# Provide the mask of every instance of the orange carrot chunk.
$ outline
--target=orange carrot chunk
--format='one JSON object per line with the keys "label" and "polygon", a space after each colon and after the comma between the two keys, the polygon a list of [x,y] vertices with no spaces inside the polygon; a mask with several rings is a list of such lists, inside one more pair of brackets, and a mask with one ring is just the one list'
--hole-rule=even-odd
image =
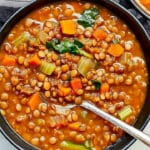
{"label": "orange carrot chunk", "polygon": [[118,57],[122,55],[124,51],[124,48],[119,44],[113,44],[108,48],[107,52],[111,55],[115,57]]}
{"label": "orange carrot chunk", "polygon": [[15,66],[16,64],[16,59],[14,57],[7,55],[6,54],[3,60],[2,59],[2,64],[5,66]]}
{"label": "orange carrot chunk", "polygon": [[38,92],[34,94],[30,97],[30,98],[27,104],[28,104],[28,106],[32,109],[30,110],[35,110],[41,102],[40,95]]}
{"label": "orange carrot chunk", "polygon": [[77,25],[75,21],[73,20],[62,20],[64,21],[60,21],[60,23],[63,34],[72,35],[74,35],[76,32],[76,27]]}
{"label": "orange carrot chunk", "polygon": [[94,31],[93,36],[97,41],[103,40],[107,37],[107,33],[104,31],[100,29],[98,29]]}
{"label": "orange carrot chunk", "polygon": [[68,96],[71,92],[71,88],[67,87],[64,87],[60,85],[59,87],[58,85],[60,95],[63,96]]}
{"label": "orange carrot chunk", "polygon": [[109,84],[108,83],[103,83],[101,86],[100,91],[101,95],[103,93],[109,92],[110,88]]}
{"label": "orange carrot chunk", "polygon": [[31,65],[37,67],[41,64],[41,61],[37,55],[38,54],[33,55],[28,61],[29,65]]}
{"label": "orange carrot chunk", "polygon": [[80,126],[81,128],[82,123],[80,122],[73,122],[75,123],[71,123],[67,126],[72,130],[79,130]]}
{"label": "orange carrot chunk", "polygon": [[78,90],[82,88],[82,83],[80,78],[76,78],[72,80],[71,81],[71,85],[72,89],[76,92]]}

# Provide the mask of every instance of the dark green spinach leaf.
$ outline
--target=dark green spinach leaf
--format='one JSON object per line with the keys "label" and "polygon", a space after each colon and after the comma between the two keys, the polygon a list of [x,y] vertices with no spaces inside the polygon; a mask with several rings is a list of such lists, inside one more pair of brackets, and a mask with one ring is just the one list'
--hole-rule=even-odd
{"label": "dark green spinach leaf", "polygon": [[84,46],[80,41],[76,40],[74,40],[74,42],[71,41],[67,39],[65,39],[62,41],[61,42],[56,39],[52,39],[51,41],[47,41],[46,46],[49,50],[55,50],[57,52],[62,53],[66,53],[66,52],[77,55],[81,55],[89,58],[93,58],[93,56],[92,55],[88,53],[83,50],[79,49],[82,48]]}
{"label": "dark green spinach leaf", "polygon": [[89,27],[90,27],[95,23],[96,19],[96,18],[99,14],[99,10],[96,8],[91,8],[89,9],[84,11],[81,15],[81,16],[77,21],[79,24],[86,28]]}
{"label": "dark green spinach leaf", "polygon": [[92,80],[93,85],[95,86],[95,90],[98,90],[96,91],[100,90],[101,84],[102,83],[96,80]]}

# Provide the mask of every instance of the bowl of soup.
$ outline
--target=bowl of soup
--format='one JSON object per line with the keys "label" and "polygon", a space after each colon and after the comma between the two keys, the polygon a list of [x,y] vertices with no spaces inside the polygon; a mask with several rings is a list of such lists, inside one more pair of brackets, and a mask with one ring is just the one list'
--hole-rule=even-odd
{"label": "bowl of soup", "polygon": [[146,18],[150,19],[150,1],[148,0],[131,0],[132,4],[144,15],[146,16],[144,17],[148,17]]}
{"label": "bowl of soup", "polygon": [[33,2],[20,10],[8,20],[1,30],[0,35],[1,46],[0,57],[0,79],[1,83],[0,96],[0,124],[2,132],[7,138],[12,143],[19,149],[65,150],[90,150],[119,149],[126,148],[134,142],[133,138],[126,134],[119,128],[113,125],[91,112],[80,107],[76,107],[72,109],[64,109],[64,106],[73,103],[79,105],[84,100],[91,102],[104,111],[138,128],[142,129],[145,125],[149,115],[149,88],[148,84],[149,80],[149,71],[148,67],[150,62],[149,58],[150,41],[146,32],[138,21],[122,7],[114,2],[102,0],[102,1],[55,1],[48,2],[48,1],[39,0]]}

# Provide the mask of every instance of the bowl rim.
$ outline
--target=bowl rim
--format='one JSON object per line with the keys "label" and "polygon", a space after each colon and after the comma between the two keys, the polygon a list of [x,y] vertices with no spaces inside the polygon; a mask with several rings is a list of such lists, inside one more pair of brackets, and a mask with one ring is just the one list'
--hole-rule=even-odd
{"label": "bowl rim", "polygon": [[[142,34],[146,41],[149,48],[150,48],[150,38],[148,34],[142,25],[136,18],[135,16],[134,16],[129,12],[122,6],[113,0],[91,0],[87,0],[87,1],[99,4],[107,8],[108,9],[109,7],[107,6],[113,6],[110,10],[115,14],[120,17],[128,16],[130,18],[123,18],[122,20],[126,23],[127,23],[130,28],[132,26],[126,22],[129,20],[139,29],[140,34]],[[22,16],[29,14],[31,11],[32,13],[32,8],[36,7],[36,9],[40,7],[42,7],[38,4],[43,4],[43,6],[49,3],[51,3],[55,2],[55,1],[39,0],[34,0],[22,8],[21,8],[12,15],[6,22],[0,30],[0,45],[3,41],[2,38],[3,40],[15,24],[21,20],[21,16],[24,15]],[[6,138],[11,143],[18,149],[22,149],[35,150],[39,148],[33,146],[21,138],[22,137],[15,132],[17,131],[14,131],[5,118],[0,113],[0,130],[1,132]],[[107,149],[111,150],[115,150],[116,149],[116,145],[118,146],[122,146],[124,150],[128,148],[131,144],[135,142],[135,139],[134,139],[130,136],[126,134],[114,144],[108,147]],[[144,122],[142,122],[142,125],[138,125],[136,126],[142,130],[143,130],[147,123],[150,118],[150,113],[149,111],[149,115],[147,111],[147,113]],[[119,145],[117,144],[121,142],[125,140],[128,139],[128,142],[125,144],[121,144]],[[117,14],[117,12],[121,13],[122,14]],[[149,88],[150,90],[149,84],[147,88]],[[143,105],[147,105],[148,101],[146,104]],[[57,1],[61,1],[59,0],[55,0]],[[8,26],[12,26],[12,27],[8,27]],[[9,30],[6,28],[10,28]],[[35,6],[38,5],[38,7]],[[141,123],[140,120],[139,123]],[[150,98],[150,93],[149,96]]]}
{"label": "bowl rim", "polygon": [[[136,9],[142,13],[147,19],[150,19],[150,12],[149,10],[149,15],[144,8],[144,6],[140,6],[135,0],[130,0],[133,5],[134,5]],[[141,3],[141,5],[142,5],[142,4]]]}

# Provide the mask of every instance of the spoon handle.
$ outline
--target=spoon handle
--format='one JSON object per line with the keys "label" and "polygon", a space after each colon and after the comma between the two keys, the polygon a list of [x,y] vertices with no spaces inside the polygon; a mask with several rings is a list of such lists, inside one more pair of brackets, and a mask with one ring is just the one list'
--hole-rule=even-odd
{"label": "spoon handle", "polygon": [[91,111],[95,113],[99,116],[108,121],[124,130],[124,131],[132,136],[137,139],[141,141],[147,145],[150,146],[150,136],[139,130],[135,128],[120,120],[105,112],[96,107],[95,105],[90,103],[86,101],[83,101],[82,105],[81,103],[81,107],[82,107]]}

